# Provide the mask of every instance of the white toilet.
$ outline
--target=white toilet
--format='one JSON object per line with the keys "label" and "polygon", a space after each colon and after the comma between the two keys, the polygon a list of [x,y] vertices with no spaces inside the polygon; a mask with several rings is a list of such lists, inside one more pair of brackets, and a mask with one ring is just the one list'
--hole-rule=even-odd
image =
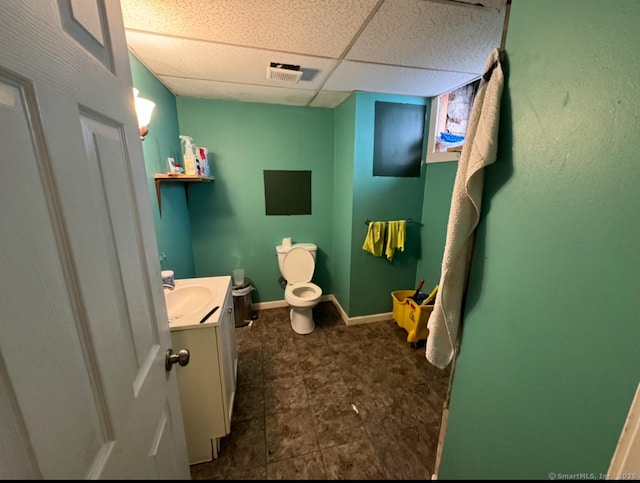
{"label": "white toilet", "polygon": [[282,276],[287,282],[284,295],[285,300],[291,307],[290,313],[291,327],[297,334],[309,334],[314,330],[315,324],[312,314],[312,310],[318,303],[322,295],[322,289],[311,282],[315,267],[315,261],[317,246],[312,243],[298,243],[287,246],[280,245],[276,247],[279,267]]}

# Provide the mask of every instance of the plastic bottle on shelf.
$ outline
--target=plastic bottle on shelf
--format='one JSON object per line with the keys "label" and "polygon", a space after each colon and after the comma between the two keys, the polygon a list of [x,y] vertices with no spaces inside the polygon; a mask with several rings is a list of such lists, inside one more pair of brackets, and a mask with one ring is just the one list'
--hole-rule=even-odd
{"label": "plastic bottle on shelf", "polygon": [[208,152],[207,148],[201,147],[196,148],[196,156],[200,163],[201,171],[202,176],[210,177],[210,173],[208,161]]}
{"label": "plastic bottle on shelf", "polygon": [[169,169],[169,173],[174,173],[174,174],[178,172],[177,170],[177,166],[175,162],[174,158],[170,157],[168,159]]}
{"label": "plastic bottle on shelf", "polygon": [[194,150],[193,152],[192,138],[188,136],[184,135],[179,135],[181,141],[185,143],[184,150],[184,162],[185,174],[191,176],[197,176],[196,160]]}
{"label": "plastic bottle on shelf", "polygon": [[210,167],[209,163],[208,154],[208,149],[206,148],[201,148],[201,151],[204,161],[206,173],[206,176],[210,177],[211,175]]}
{"label": "plastic bottle on shelf", "polygon": [[199,151],[200,151],[198,146],[194,144],[193,147],[193,151],[195,159],[196,168],[196,172],[197,176],[204,176],[203,164],[201,160],[200,161]]}

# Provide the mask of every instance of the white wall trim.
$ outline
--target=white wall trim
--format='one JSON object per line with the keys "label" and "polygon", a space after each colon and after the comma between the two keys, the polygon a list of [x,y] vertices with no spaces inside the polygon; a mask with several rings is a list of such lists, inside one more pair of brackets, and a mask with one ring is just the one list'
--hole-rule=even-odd
{"label": "white wall trim", "polygon": [[285,300],[277,300],[273,301],[263,302],[257,303],[253,303],[251,307],[257,310],[266,310],[270,309],[283,307],[287,307],[288,305]]}
{"label": "white wall trim", "polygon": [[[345,325],[357,325],[367,323],[371,323],[388,320],[392,320],[392,312],[374,314],[354,317],[349,317],[333,294],[328,294],[321,297],[320,301],[324,302],[328,301],[332,302],[339,312]],[[253,308],[257,310],[264,310],[289,306],[285,300],[276,300],[274,301],[263,302],[252,304]]]}
{"label": "white wall trim", "polygon": [[640,384],[639,384],[630,408],[625,424],[623,428],[608,470],[607,479],[636,479],[640,478]]}
{"label": "white wall trim", "polygon": [[434,472],[431,478],[433,480],[438,480],[440,465],[442,457],[442,453],[447,427],[449,409],[450,405],[452,388],[457,364],[457,358],[459,354],[461,331],[458,331],[457,341],[455,345],[453,358],[451,362],[451,368],[449,376],[449,380],[445,400],[443,404],[443,410],[440,429]]}
{"label": "white wall trim", "polygon": [[[442,447],[443,449],[445,431],[448,419],[448,414],[449,410],[447,405],[448,399],[443,405],[443,411],[441,421],[441,430],[439,436],[437,448],[436,458],[436,462],[434,472],[431,477],[431,480],[438,480],[438,475],[440,463],[442,455]],[[451,381],[448,383],[451,384]]]}

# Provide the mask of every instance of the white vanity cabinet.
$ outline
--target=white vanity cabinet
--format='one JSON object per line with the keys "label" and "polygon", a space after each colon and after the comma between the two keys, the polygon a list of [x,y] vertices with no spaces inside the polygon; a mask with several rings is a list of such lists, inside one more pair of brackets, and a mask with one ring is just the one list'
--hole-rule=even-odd
{"label": "white vanity cabinet", "polygon": [[209,277],[211,278],[191,279],[218,285],[214,292],[218,300],[211,306],[220,305],[219,309],[204,322],[182,326],[171,326],[171,334],[173,350],[188,349],[190,353],[189,363],[183,367],[176,367],[189,461],[190,464],[205,462],[216,458],[219,450],[220,438],[230,433],[237,374],[237,350],[235,336],[235,325],[230,277]]}

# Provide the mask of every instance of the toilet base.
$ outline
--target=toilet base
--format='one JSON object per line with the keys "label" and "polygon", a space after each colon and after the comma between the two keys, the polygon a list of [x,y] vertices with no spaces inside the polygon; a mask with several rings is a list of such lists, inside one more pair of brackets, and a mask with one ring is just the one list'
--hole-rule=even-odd
{"label": "toilet base", "polygon": [[291,326],[294,331],[295,332],[303,335],[311,333],[315,328],[315,323],[313,319],[311,307],[303,308],[297,307],[292,307],[290,311],[290,316]]}

